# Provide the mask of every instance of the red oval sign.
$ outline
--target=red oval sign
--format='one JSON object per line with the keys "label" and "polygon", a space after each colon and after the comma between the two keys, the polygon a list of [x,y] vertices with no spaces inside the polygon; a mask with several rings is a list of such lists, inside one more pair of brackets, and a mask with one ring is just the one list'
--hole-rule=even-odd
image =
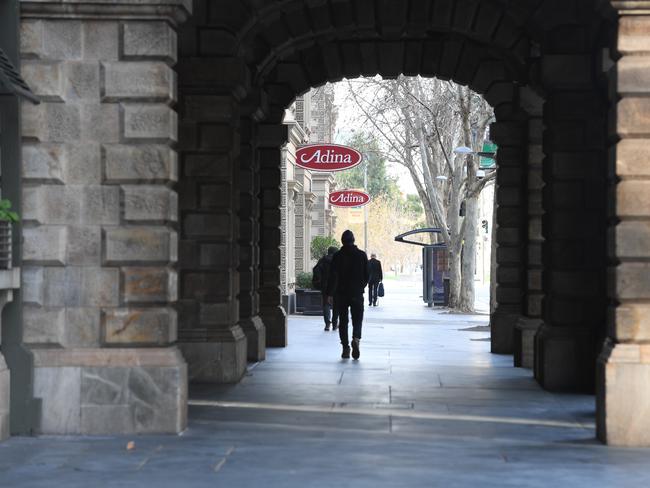
{"label": "red oval sign", "polygon": [[296,151],[296,164],[301,167],[312,171],[323,172],[334,172],[352,168],[362,162],[362,154],[358,151],[350,147],[333,144],[314,144],[300,147]]}
{"label": "red oval sign", "polygon": [[343,190],[339,191],[333,192],[329,195],[329,201],[331,205],[338,207],[358,207],[363,206],[369,203],[371,198],[367,193],[356,190]]}

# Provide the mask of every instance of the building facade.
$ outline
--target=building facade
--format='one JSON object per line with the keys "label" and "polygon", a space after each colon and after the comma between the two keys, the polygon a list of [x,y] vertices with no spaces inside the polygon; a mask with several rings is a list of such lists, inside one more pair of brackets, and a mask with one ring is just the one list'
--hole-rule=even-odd
{"label": "building facade", "polygon": [[647,278],[650,237],[649,156],[650,18],[645,0],[471,0],[399,1],[343,0],[331,2],[220,0],[117,0],[101,3],[89,0],[6,0],[20,25],[20,37],[2,29],[4,49],[43,103],[23,106],[6,125],[22,138],[16,157],[2,159],[3,196],[9,177],[24,224],[16,229],[14,264],[22,270],[21,288],[6,312],[13,319],[2,324],[2,349],[11,377],[11,431],[69,434],[180,432],[187,422],[187,381],[236,382],[244,375],[247,360],[263,359],[265,348],[286,345],[287,323],[281,292],[282,198],[282,149],[289,137],[283,114],[298,93],[348,76],[415,74],[451,79],[481,93],[496,111],[490,137],[497,144],[496,303],[491,315],[492,351],[510,354],[522,347],[513,331],[522,318],[538,317],[534,335],[534,377],[547,390],[596,391],[598,437],[615,445],[650,445],[650,398],[647,394],[650,287]]}

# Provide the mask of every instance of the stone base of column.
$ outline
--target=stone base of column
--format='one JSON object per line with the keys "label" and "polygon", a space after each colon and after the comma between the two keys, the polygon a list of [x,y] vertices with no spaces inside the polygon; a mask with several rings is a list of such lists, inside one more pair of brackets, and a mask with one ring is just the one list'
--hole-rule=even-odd
{"label": "stone base of column", "polygon": [[282,305],[288,316],[296,313],[296,293],[291,293],[287,295],[282,295]]}
{"label": "stone base of column", "polygon": [[520,317],[515,327],[514,334],[514,366],[532,369],[534,365],[535,339],[536,333],[543,323],[542,319],[537,319],[525,317]]}
{"label": "stone base of column", "polygon": [[262,317],[266,328],[266,343],[267,347],[286,347],[288,343],[288,337],[287,316],[284,310],[281,306],[267,308],[263,307],[259,310]]}
{"label": "stone base of column", "polygon": [[650,417],[645,413],[650,412],[650,391],[647,387],[650,383],[650,344],[616,344],[607,340],[597,362],[597,436],[603,442],[613,446],[650,447]]}
{"label": "stone base of column", "polygon": [[593,332],[586,328],[562,327],[552,327],[544,323],[539,329],[535,337],[535,350],[534,373],[536,379],[543,388],[552,391],[564,391],[593,393],[595,378],[595,361]]}
{"label": "stone base of column", "polygon": [[246,371],[247,365],[247,337],[239,326],[235,326],[228,329],[217,331],[218,335],[210,338],[211,342],[181,342],[177,343],[188,365],[188,375],[190,383],[236,383],[242,378]]}
{"label": "stone base of column", "polygon": [[238,323],[246,336],[247,342],[247,357],[248,361],[256,362],[265,360],[266,354],[266,328],[262,320],[259,316],[256,316],[243,320]]}
{"label": "stone base of column", "polygon": [[0,441],[7,439],[10,435],[10,373],[3,356],[0,352]]}
{"label": "stone base of column", "polygon": [[34,380],[34,396],[42,400],[42,414],[40,432],[44,434],[79,434],[90,435],[178,433],[184,430],[187,424],[187,366],[177,347],[161,348],[103,349],[32,349],[35,363]]}
{"label": "stone base of column", "polygon": [[490,316],[491,348],[491,352],[497,354],[513,354],[514,334],[515,326],[520,317],[520,314],[510,313],[505,313],[497,311]]}

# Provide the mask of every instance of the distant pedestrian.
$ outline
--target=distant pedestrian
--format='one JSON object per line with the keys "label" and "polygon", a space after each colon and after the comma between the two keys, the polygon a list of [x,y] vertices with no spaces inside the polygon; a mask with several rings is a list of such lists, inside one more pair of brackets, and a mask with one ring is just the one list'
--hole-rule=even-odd
{"label": "distant pedestrian", "polygon": [[334,255],[339,248],[332,246],[328,248],[327,254],[321,258],[313,269],[312,277],[312,284],[314,288],[320,290],[322,295],[323,316],[325,324],[324,331],[329,331],[331,325],[333,330],[337,330],[338,326],[338,316],[335,305],[330,304],[327,298],[327,289],[331,266]]}
{"label": "distant pedestrian", "polygon": [[369,292],[369,306],[377,306],[378,289],[380,284],[383,280],[383,273],[381,263],[382,262],[376,259],[376,254],[372,252],[371,257],[368,263],[369,280],[368,284]]}
{"label": "distant pedestrian", "polygon": [[[352,357],[356,360],[360,355],[360,344],[364,307],[364,290],[368,282],[368,261],[366,253],[360,250],[354,245],[355,239],[353,233],[347,229],[342,235],[341,239],[343,246],[333,257],[327,289],[327,293],[330,304],[335,303],[339,318],[339,335],[343,349],[341,357],[345,359],[350,358],[350,344],[352,348]],[[352,344],[349,343],[348,328],[348,309],[351,311],[353,329]]]}

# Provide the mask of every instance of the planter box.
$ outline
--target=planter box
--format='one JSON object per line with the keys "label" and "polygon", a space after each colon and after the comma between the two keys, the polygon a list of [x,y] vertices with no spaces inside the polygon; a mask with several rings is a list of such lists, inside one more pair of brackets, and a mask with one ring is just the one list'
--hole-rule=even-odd
{"label": "planter box", "polygon": [[296,312],[306,315],[322,315],[323,311],[322,306],[322,296],[321,292],[317,290],[301,289],[296,289]]}
{"label": "planter box", "polygon": [[11,269],[12,265],[12,223],[8,221],[0,220],[0,269]]}

